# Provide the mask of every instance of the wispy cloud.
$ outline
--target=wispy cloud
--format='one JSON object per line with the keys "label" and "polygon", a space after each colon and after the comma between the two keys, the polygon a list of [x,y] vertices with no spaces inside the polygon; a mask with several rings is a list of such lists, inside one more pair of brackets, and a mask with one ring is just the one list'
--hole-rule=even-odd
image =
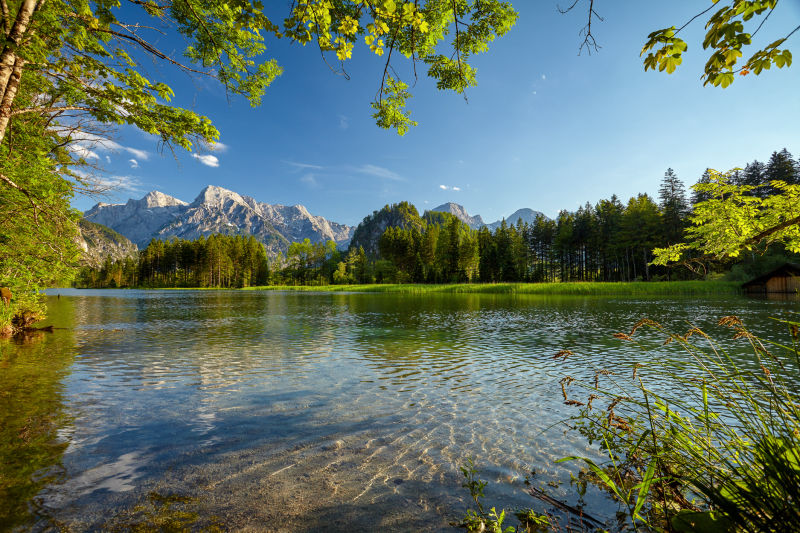
{"label": "wispy cloud", "polygon": [[99,159],[99,155],[88,147],[82,144],[75,144],[77,145],[72,145],[69,149],[75,154],[79,157],[88,160],[95,159]]}
{"label": "wispy cloud", "polygon": [[202,164],[206,166],[212,167],[214,168],[219,167],[219,160],[216,156],[209,154],[205,154],[201,155],[193,152],[192,157],[198,160]]}
{"label": "wispy cloud", "polygon": [[[139,160],[148,160],[150,156],[149,152],[144,150],[122,145],[115,141],[86,132],[77,134],[76,142],[72,145],[71,150],[76,153],[83,156],[81,150],[85,150],[93,154],[92,158],[99,158],[96,152],[126,152],[134,156]],[[106,155],[106,159],[110,164],[110,158]]]}
{"label": "wispy cloud", "polygon": [[461,187],[457,186],[439,185],[440,190],[445,190],[457,191],[455,192],[461,191]]}
{"label": "wispy cloud", "polygon": [[307,173],[300,178],[300,181],[308,186],[313,188],[317,186],[318,184],[314,176],[315,175],[311,173]]}
{"label": "wispy cloud", "polygon": [[541,78],[543,81],[546,80],[546,76],[545,74],[541,74]]}
{"label": "wispy cloud", "polygon": [[339,116],[338,114],[339,121],[339,125],[340,129],[345,130],[349,128],[349,117],[340,114]]}
{"label": "wispy cloud", "polygon": [[147,151],[137,149],[129,147],[121,146],[120,148],[125,151],[129,153],[135,157],[142,160],[148,160],[150,155]]}
{"label": "wispy cloud", "polygon": [[139,168],[139,164],[137,160],[135,159],[129,159],[130,166],[134,169]]}
{"label": "wispy cloud", "polygon": [[297,169],[302,170],[314,169],[312,170],[322,170],[325,168],[322,166],[313,164],[298,162],[288,161],[285,160],[282,162]]}
{"label": "wispy cloud", "polygon": [[383,179],[398,181],[407,181],[402,176],[386,168],[370,164],[365,164],[355,168],[354,171],[363,174]]}
{"label": "wispy cloud", "polygon": [[114,175],[109,177],[97,178],[96,181],[101,187],[110,191],[130,193],[134,193],[134,194],[143,192],[143,184],[137,177],[128,175]]}
{"label": "wispy cloud", "polygon": [[221,142],[209,142],[201,141],[199,145],[199,150],[202,152],[207,152],[224,153],[228,151],[229,145],[225,144]]}

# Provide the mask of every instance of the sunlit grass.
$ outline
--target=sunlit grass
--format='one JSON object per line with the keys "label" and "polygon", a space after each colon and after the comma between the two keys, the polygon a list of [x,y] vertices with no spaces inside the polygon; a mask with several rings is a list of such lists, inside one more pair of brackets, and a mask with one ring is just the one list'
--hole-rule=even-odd
{"label": "sunlit grass", "polygon": [[582,282],[560,283],[507,283],[485,284],[380,284],[346,285],[296,286],[276,285],[246,288],[245,290],[261,290],[284,291],[402,293],[416,294],[435,293],[467,293],[512,294],[575,295],[684,295],[737,294],[741,292],[740,283],[716,281],[679,281],[675,282]]}

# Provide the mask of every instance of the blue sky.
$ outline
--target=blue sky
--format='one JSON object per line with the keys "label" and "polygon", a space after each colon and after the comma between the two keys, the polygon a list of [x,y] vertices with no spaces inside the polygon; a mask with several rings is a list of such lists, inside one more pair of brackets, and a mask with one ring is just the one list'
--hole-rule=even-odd
{"label": "blue sky", "polygon": [[[688,187],[709,167],[725,170],[758,159],[765,162],[773,151],[785,147],[797,157],[800,153],[800,66],[738,78],[727,90],[702,86],[702,22],[684,30],[689,46],[682,66],[672,75],[644,71],[639,53],[649,31],[683,23],[707,4],[694,2],[594,2],[604,21],[592,26],[601,50],[577,55],[586,14],[583,4],[567,15],[559,14],[554,0],[512,2],[521,15],[516,26],[473,63],[478,67],[478,87],[468,90],[468,102],[454,93],[438,91],[422,71],[409,104],[418,126],[403,137],[375,126],[369,104],[378,90],[384,63],[362,45],[345,65],[350,79],[332,73],[315,48],[271,40],[268,52],[284,66],[284,73],[268,90],[259,109],[203,79],[193,79],[163,66],[152,68],[153,78],[169,83],[177,93],[173,102],[210,117],[221,132],[221,147],[213,153],[160,152],[155,138],[126,128],[114,135],[115,144],[97,152],[109,178],[125,185],[103,201],[121,202],[155,189],[190,202],[206,184],[219,185],[268,203],[304,204],[313,214],[351,225],[387,203],[409,200],[422,211],[450,200],[491,222],[525,206],[555,217],[558,211],[617,194],[623,201],[642,191],[655,195],[665,170],[671,166]],[[783,36],[800,22],[800,2],[783,1],[761,31],[762,44]],[[99,199],[78,197],[73,206],[85,211]],[[786,44],[800,59],[800,31]],[[177,43],[164,36],[157,44],[168,49]],[[411,71],[398,71],[411,81]]]}

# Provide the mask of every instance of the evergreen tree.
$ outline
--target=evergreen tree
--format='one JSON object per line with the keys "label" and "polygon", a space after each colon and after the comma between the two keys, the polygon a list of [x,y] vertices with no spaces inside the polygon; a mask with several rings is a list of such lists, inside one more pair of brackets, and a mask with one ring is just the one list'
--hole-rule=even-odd
{"label": "evergreen tree", "polygon": [[[780,180],[790,184],[800,184],[800,168],[785,147],[779,152],[773,152],[767,165],[764,171],[764,177],[765,181]],[[776,192],[770,187],[770,195]]]}
{"label": "evergreen tree", "polygon": [[[693,189],[691,196],[691,200],[692,206],[694,206],[701,202],[711,199],[711,196],[708,192],[695,190]],[[710,173],[708,167],[702,175],[695,184],[706,184],[710,183]]]}
{"label": "evergreen tree", "polygon": [[659,190],[660,207],[663,217],[663,236],[667,243],[676,243],[682,240],[683,231],[685,227],[685,218],[688,212],[688,208],[685,193],[685,188],[683,184],[674,173],[673,169],[668,168],[663,177]]}
{"label": "evergreen tree", "polygon": [[747,165],[742,173],[741,180],[737,185],[744,185],[753,187],[757,188],[747,194],[763,198],[767,197],[769,192],[764,186],[765,180],[766,168],[764,164],[756,160],[753,161],[753,162]]}

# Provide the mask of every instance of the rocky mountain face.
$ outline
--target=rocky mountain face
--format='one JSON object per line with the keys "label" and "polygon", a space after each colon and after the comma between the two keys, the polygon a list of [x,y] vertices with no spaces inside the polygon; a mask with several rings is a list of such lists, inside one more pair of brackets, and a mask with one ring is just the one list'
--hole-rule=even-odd
{"label": "rocky mountain face", "polygon": [[265,244],[269,253],[286,252],[290,243],[308,238],[313,242],[334,241],[343,247],[347,245],[354,231],[353,227],[329,221],[322,217],[313,215],[302,205],[286,206],[261,203],[250,197],[216,186],[206,186],[190,204],[156,191],[150,193],[140,200],[130,200],[125,204],[98,204],[84,214],[86,219],[106,225],[129,238],[141,247],[146,247],[152,238],[165,239],[173,236],[185,239],[195,239],[202,235],[209,235],[215,233],[253,235]]}
{"label": "rocky mountain face", "polygon": [[477,229],[485,225],[484,221],[480,215],[470,216],[464,207],[459,204],[448,202],[430,210],[436,212],[441,212],[450,213],[473,229]]}
{"label": "rocky mountain face", "polygon": [[81,219],[78,223],[79,234],[77,244],[83,251],[80,264],[96,268],[100,268],[108,256],[114,261],[137,255],[138,246],[117,232],[103,225]]}
{"label": "rocky mountain face", "polygon": [[[523,208],[516,211],[504,219],[508,225],[516,225],[519,219],[524,223],[533,224],[537,217],[542,217],[547,218],[543,213],[527,208]],[[499,220],[486,225],[492,231],[500,227],[502,220]]]}
{"label": "rocky mountain face", "polygon": [[[483,226],[487,226],[492,232],[500,226],[503,219],[490,223],[485,223],[480,215],[470,216],[464,207],[458,204],[452,202],[448,202],[433,209],[430,211],[450,213],[455,216],[460,220],[468,225],[473,229],[478,229]],[[517,221],[521,219],[523,223],[533,224],[536,218],[540,216],[547,218],[543,213],[527,208],[523,208],[516,211],[504,219],[508,225],[516,225]]]}
{"label": "rocky mountain face", "polygon": [[92,222],[106,226],[120,233],[135,243],[141,248],[146,247],[156,231],[186,211],[187,203],[157,191],[152,191],[140,200],[130,199],[124,204],[117,204],[99,203],[84,213],[84,218]]}

